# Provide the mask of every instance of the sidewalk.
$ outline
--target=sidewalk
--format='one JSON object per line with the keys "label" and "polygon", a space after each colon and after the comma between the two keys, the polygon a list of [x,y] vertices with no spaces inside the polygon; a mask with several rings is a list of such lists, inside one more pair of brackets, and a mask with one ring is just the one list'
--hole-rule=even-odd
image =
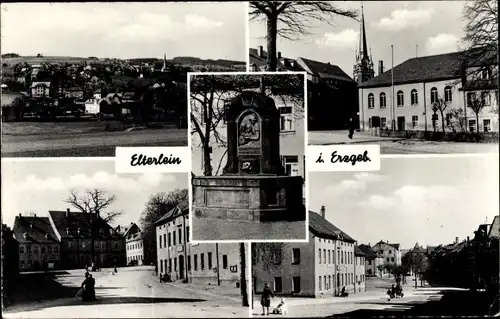
{"label": "sidewalk", "polygon": [[324,145],[347,144],[372,143],[376,142],[385,141],[394,141],[405,140],[405,138],[387,137],[383,137],[371,135],[369,132],[354,132],[353,138],[349,139],[347,130],[343,131],[308,131],[308,145]]}

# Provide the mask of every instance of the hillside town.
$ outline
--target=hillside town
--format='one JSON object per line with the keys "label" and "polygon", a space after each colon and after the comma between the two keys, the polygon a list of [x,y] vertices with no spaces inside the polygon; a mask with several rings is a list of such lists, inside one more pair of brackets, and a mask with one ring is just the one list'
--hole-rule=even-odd
{"label": "hillside town", "polygon": [[[358,42],[355,50],[350,50],[355,62],[351,71],[342,68],[334,62],[345,58],[333,54],[333,59],[323,61],[304,56],[294,56],[294,52],[284,52],[276,47],[276,71],[306,71],[308,78],[308,124],[309,144],[319,145],[353,143],[376,143],[381,145],[383,153],[436,153],[491,152],[497,149],[499,125],[498,120],[498,50],[492,49],[496,44],[487,42],[498,38],[484,40],[485,46],[432,55],[418,54],[406,57],[401,63],[391,65],[394,61],[375,60],[377,53],[383,56],[383,52],[372,51],[367,31],[373,37],[382,35],[374,28],[370,29],[374,22],[361,3],[358,17],[359,25]],[[249,49],[249,66],[251,71],[269,70],[271,58],[262,44]],[[299,48],[301,40],[293,40],[294,45]],[[262,14],[258,7],[251,6],[254,11]],[[254,34],[255,39],[263,34]],[[270,10],[272,2],[267,2]],[[448,143],[435,143],[441,140]],[[318,15],[327,13],[318,11]],[[334,34],[329,29],[327,34]],[[391,44],[390,50],[395,50]]]}
{"label": "hillside town", "polygon": [[[326,219],[324,205],[319,213],[309,211],[309,241],[305,243],[252,243],[253,315],[270,314],[292,317],[336,317],[376,315],[384,316],[400,313],[418,316],[464,314],[465,307],[470,315],[490,315],[499,312],[498,297],[499,238],[500,216],[496,216],[492,222],[478,225],[473,236],[460,240],[458,236],[454,242],[424,247],[416,243],[414,247],[403,249],[399,243],[382,240],[374,244],[362,244]],[[458,306],[455,289],[461,290],[462,299],[468,306]],[[280,303],[286,303],[287,313],[276,313],[271,310],[279,308]],[[263,307],[264,292],[267,288],[270,308]],[[396,294],[389,293],[396,286]],[[446,291],[439,294],[439,288]]]}

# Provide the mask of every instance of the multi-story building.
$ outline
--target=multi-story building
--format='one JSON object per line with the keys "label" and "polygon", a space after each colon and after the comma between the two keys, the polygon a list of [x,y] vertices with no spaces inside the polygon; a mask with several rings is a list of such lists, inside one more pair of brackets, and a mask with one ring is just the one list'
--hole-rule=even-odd
{"label": "multi-story building", "polygon": [[172,281],[181,281],[193,283],[237,285],[240,281],[241,267],[240,244],[236,243],[226,243],[222,244],[214,243],[191,243],[189,238],[190,236],[189,222],[188,224],[189,212],[188,201],[186,200],[160,218],[156,223],[157,248],[158,260],[158,275],[165,274],[169,274]]}
{"label": "multi-story building", "polygon": [[[280,152],[282,164],[288,176],[301,176],[305,178],[305,133],[304,104],[298,105],[285,97],[279,97],[270,95],[274,99],[276,106],[280,112]],[[197,175],[203,175],[203,150],[201,146],[200,139],[197,134],[192,134],[192,171]],[[226,149],[215,142],[215,138],[213,138],[211,153],[213,171],[213,175],[221,174],[225,159]],[[205,125],[202,112],[198,102],[192,99],[192,112],[196,121],[198,121],[201,126]],[[227,130],[226,124],[221,120],[216,128],[220,140],[226,140]],[[224,108],[221,104],[220,109]]]}
{"label": "multi-story building", "polygon": [[144,243],[142,233],[140,229],[136,223],[132,223],[124,227],[120,225],[115,228],[116,232],[125,238],[126,242],[126,255],[127,265],[145,265]]}
{"label": "multi-story building", "polygon": [[[258,248],[267,249],[265,244],[255,244],[257,248],[252,255],[252,267],[253,285],[255,293],[261,293],[266,282],[278,294],[316,297],[323,296],[336,296],[344,286],[347,292],[355,293],[364,290],[365,275],[364,258],[360,253],[356,256],[356,241],[331,223],[325,217],[325,210],[323,206],[320,214],[309,211],[309,241],[305,243],[280,243],[269,252],[264,252]],[[359,264],[356,264],[356,257],[359,257]]]}
{"label": "multi-story building", "polygon": [[377,257],[383,258],[384,265],[390,265],[397,266],[401,265],[401,257],[400,244],[380,241],[371,248],[377,255]]}
{"label": "multi-story building", "polygon": [[34,98],[46,98],[50,97],[50,91],[51,83],[49,82],[33,82],[31,86],[31,97]]}
{"label": "multi-story building", "polygon": [[380,276],[385,273],[385,269],[382,268],[384,264],[383,257],[379,257],[376,252],[374,252],[369,244],[367,245],[362,244],[358,246],[365,254],[365,273],[367,277]]}
{"label": "multi-story building", "polygon": [[[444,54],[412,58],[396,66],[392,69],[358,85],[361,130],[367,131],[371,130],[426,131],[443,131],[443,121],[445,132],[461,131],[468,132],[476,132],[478,127],[480,132],[498,131],[498,87],[475,85],[490,82],[491,71],[481,72],[478,79],[473,67],[466,64],[468,54],[463,52],[456,52]],[[478,101],[483,104],[476,116],[474,104]],[[444,110],[442,115],[440,109]]]}
{"label": "multi-story building", "polygon": [[356,287],[355,285],[356,292],[358,292],[365,291],[366,287],[365,288],[366,270],[366,255],[363,250],[362,250],[357,246],[355,246],[355,279]]}
{"label": "multi-story building", "polygon": [[94,213],[71,212],[68,208],[66,211],[49,211],[49,219],[56,236],[60,242],[61,248],[61,264],[66,269],[77,268],[81,268],[94,262],[99,267],[126,266],[126,255],[125,238],[118,233],[103,219],[98,214]]}
{"label": "multi-story building", "polygon": [[82,88],[76,87],[70,87],[72,88],[67,88],[63,89],[63,96],[66,98],[73,98],[78,100],[82,100],[84,96],[84,91]]}
{"label": "multi-story building", "polygon": [[1,249],[2,255],[2,279],[4,284],[10,279],[14,278],[19,272],[20,263],[19,262],[19,245],[18,241],[14,238],[14,232],[6,225],[2,223],[2,230],[1,234],[2,240],[2,245]]}
{"label": "multi-story building", "polygon": [[62,267],[61,261],[60,242],[53,230],[49,218],[45,217],[37,217],[36,214],[29,216],[24,216],[20,214],[15,219],[13,228],[14,238],[17,240],[19,249],[19,271],[33,271],[45,269],[54,269]]}

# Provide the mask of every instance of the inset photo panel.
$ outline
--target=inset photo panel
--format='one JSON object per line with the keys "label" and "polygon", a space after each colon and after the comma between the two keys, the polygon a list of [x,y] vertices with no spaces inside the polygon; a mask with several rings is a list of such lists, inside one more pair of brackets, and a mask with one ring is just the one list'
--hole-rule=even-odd
{"label": "inset photo panel", "polygon": [[499,207],[498,156],[488,156],[383,158],[380,172],[312,172],[308,174],[309,192],[309,239],[307,243],[252,242],[252,251],[253,315],[280,313],[293,318],[308,317],[325,318],[390,317],[493,316],[499,313]]}
{"label": "inset photo panel", "polygon": [[182,318],[242,318],[248,316],[249,245],[244,243],[192,243],[189,239],[188,172],[174,173],[115,174],[113,160],[94,158],[90,159],[26,159],[2,160],[2,179],[9,187],[2,188],[2,277],[3,282],[2,311],[3,318]]}
{"label": "inset photo panel", "polygon": [[305,173],[305,136],[306,128],[305,73],[190,73],[188,82],[192,160],[191,200],[192,210],[192,240],[197,241],[272,240],[307,240]]}

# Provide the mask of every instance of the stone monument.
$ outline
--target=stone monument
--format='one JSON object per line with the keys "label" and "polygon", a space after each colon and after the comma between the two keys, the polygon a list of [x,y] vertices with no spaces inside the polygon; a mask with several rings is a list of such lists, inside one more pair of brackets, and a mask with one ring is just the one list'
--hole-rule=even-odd
{"label": "stone monument", "polygon": [[257,92],[244,92],[230,103],[226,110],[227,136],[227,162],[221,176],[205,176],[193,177],[192,181],[193,191],[193,224],[198,218],[255,221],[255,222],[268,221],[305,220],[305,208],[303,202],[303,178],[299,176],[287,176],[281,164],[280,155],[280,116],[273,99]]}

